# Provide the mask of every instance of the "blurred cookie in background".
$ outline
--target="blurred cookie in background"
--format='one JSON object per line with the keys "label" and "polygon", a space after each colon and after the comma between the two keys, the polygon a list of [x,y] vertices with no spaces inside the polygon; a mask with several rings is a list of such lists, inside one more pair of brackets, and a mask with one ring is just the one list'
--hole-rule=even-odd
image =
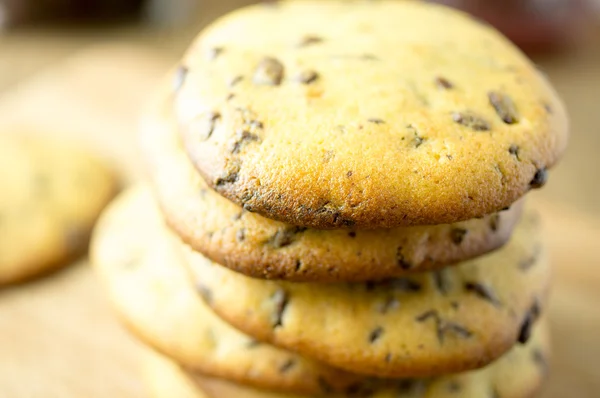
{"label": "blurred cookie in background", "polygon": [[100,212],[117,191],[117,179],[108,166],[89,152],[70,143],[51,138],[18,133],[0,134],[0,266],[0,286],[20,282],[61,267],[86,252],[90,232]]}

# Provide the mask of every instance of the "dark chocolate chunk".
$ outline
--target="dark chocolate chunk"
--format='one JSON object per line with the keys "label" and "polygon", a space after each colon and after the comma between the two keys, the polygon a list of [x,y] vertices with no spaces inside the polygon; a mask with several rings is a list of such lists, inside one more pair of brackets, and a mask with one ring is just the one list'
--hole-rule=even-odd
{"label": "dark chocolate chunk", "polygon": [[380,339],[384,332],[384,330],[382,327],[378,327],[372,331],[369,336],[369,342],[372,344],[376,342],[376,341]]}
{"label": "dark chocolate chunk", "polygon": [[251,349],[255,348],[261,345],[261,342],[260,342],[256,340],[252,339],[246,344],[246,348]]}
{"label": "dark chocolate chunk", "polygon": [[530,183],[530,187],[536,189],[538,189],[542,187],[547,183],[548,177],[548,173],[546,169],[547,168],[540,168],[535,174],[533,178]]}
{"label": "dark chocolate chunk", "polygon": [[318,44],[323,42],[323,40],[321,37],[313,35],[306,35],[300,39],[296,45],[296,47],[306,47],[312,45]]}
{"label": "dark chocolate chunk", "polygon": [[496,213],[491,216],[490,215],[489,224],[490,229],[494,232],[498,231],[500,224],[500,215]]}
{"label": "dark chocolate chunk", "polygon": [[232,143],[230,147],[230,152],[233,154],[238,154],[244,146],[251,142],[260,142],[259,136],[255,134],[245,130],[239,130],[236,139]]}
{"label": "dark chocolate chunk", "polygon": [[449,292],[451,288],[450,281],[448,277],[447,269],[442,269],[438,270],[432,272],[432,275],[436,289],[443,295],[445,295]]}
{"label": "dark chocolate chunk", "polygon": [[273,314],[272,324],[273,328],[275,328],[283,326],[283,316],[286,309],[289,303],[289,295],[283,290],[281,289],[276,291],[272,297],[272,299],[275,304],[275,311]]}
{"label": "dark chocolate chunk", "polygon": [[233,87],[243,80],[243,76],[239,75],[238,75],[231,79],[228,85],[230,86],[228,87]]}
{"label": "dark chocolate chunk", "polygon": [[293,359],[289,359],[281,365],[279,369],[280,374],[281,373],[285,373],[289,371],[296,363],[297,362]]}
{"label": "dark chocolate chunk", "polygon": [[273,86],[280,85],[283,79],[284,75],[284,67],[282,63],[278,60],[274,58],[270,57],[264,57],[257,66],[253,78],[253,82],[258,85],[268,85]]}
{"label": "dark chocolate chunk", "polygon": [[295,81],[296,81],[303,84],[310,84],[314,82],[319,79],[319,74],[316,72],[312,70],[306,70],[301,72],[295,77]]}
{"label": "dark chocolate chunk", "polygon": [[386,286],[389,286],[392,290],[403,292],[417,292],[422,290],[422,285],[414,281],[407,278],[398,278],[382,283]]}
{"label": "dark chocolate chunk", "polygon": [[307,228],[299,227],[288,227],[280,229],[269,239],[269,243],[276,248],[282,248],[291,245],[294,241],[296,235],[305,231]]}
{"label": "dark chocolate chunk", "polygon": [[515,124],[519,122],[519,116],[514,103],[512,99],[508,95],[498,92],[493,91],[488,93],[488,96],[490,103],[494,108],[499,117],[507,124]]}
{"label": "dark chocolate chunk", "polygon": [[212,292],[209,288],[204,285],[198,283],[197,285],[196,283],[196,290],[202,299],[207,303],[211,303],[212,299]]}
{"label": "dark chocolate chunk", "polygon": [[454,86],[450,81],[445,78],[441,77],[437,77],[435,80],[435,84],[436,84],[438,88],[446,90],[452,89]]}
{"label": "dark chocolate chunk", "polygon": [[404,249],[400,246],[399,246],[396,251],[396,257],[398,266],[405,270],[408,270],[412,268],[412,264],[411,264],[407,261],[406,261],[402,251]]}
{"label": "dark chocolate chunk", "polygon": [[215,129],[217,121],[220,120],[221,116],[218,112],[211,111],[202,114],[196,117],[192,122],[190,127],[196,135],[201,141],[205,141],[209,139],[212,135]]}
{"label": "dark chocolate chunk", "polygon": [[526,344],[529,340],[531,336],[533,326],[539,317],[540,311],[539,303],[535,302],[525,316],[520,328],[517,341],[522,344]]}
{"label": "dark chocolate chunk", "polygon": [[223,53],[224,49],[223,47],[213,47],[209,49],[208,49],[206,53],[206,57],[208,61],[214,60],[220,56]]}
{"label": "dark chocolate chunk", "polygon": [[520,160],[519,154],[520,150],[520,147],[514,144],[509,147],[509,153],[514,156],[515,156],[517,160]]}
{"label": "dark chocolate chunk", "polygon": [[460,392],[462,388],[461,384],[458,381],[454,380],[453,380],[448,383],[447,388],[448,392],[453,393],[453,394],[456,393]]}
{"label": "dark chocolate chunk", "polygon": [[493,290],[488,286],[481,283],[473,282],[468,282],[464,284],[466,290],[473,293],[479,297],[491,303],[495,306],[500,306],[500,302]]}
{"label": "dark chocolate chunk", "polygon": [[375,124],[383,124],[386,122],[382,119],[378,118],[370,118],[369,117],[368,122]]}
{"label": "dark chocolate chunk", "polygon": [[238,179],[239,177],[237,172],[231,172],[215,179],[215,186],[220,187],[227,184],[235,183]]}
{"label": "dark chocolate chunk", "polygon": [[444,343],[445,337],[448,334],[452,334],[458,337],[465,338],[469,338],[472,336],[472,332],[465,327],[457,323],[450,321],[445,320],[440,317],[438,311],[434,310],[430,310],[416,317],[416,321],[422,323],[428,321],[429,319],[433,319],[435,323],[438,341],[442,344]]}
{"label": "dark chocolate chunk", "polygon": [[357,235],[355,231],[350,231],[349,233],[348,231],[348,236],[352,238],[355,238]]}
{"label": "dark chocolate chunk", "polygon": [[239,229],[236,234],[236,238],[238,242],[243,242],[245,239],[245,229]]}
{"label": "dark chocolate chunk", "polygon": [[453,243],[457,245],[460,245],[463,241],[468,232],[466,229],[458,228],[453,228],[450,232],[450,236]]}
{"label": "dark chocolate chunk", "polygon": [[175,92],[177,92],[182,88],[185,83],[185,81],[189,72],[189,70],[186,66],[180,65],[177,69],[175,73],[173,81],[173,85],[172,87]]}
{"label": "dark chocolate chunk", "polygon": [[475,131],[489,131],[491,127],[489,123],[485,119],[470,112],[455,112],[452,116],[453,120],[458,123]]}

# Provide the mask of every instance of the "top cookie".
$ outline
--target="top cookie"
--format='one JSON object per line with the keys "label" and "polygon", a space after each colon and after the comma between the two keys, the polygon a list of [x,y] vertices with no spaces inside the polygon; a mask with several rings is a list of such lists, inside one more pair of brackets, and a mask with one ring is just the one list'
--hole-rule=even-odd
{"label": "top cookie", "polygon": [[539,187],[547,180],[547,169],[555,164],[566,146],[568,130],[566,113],[554,90],[520,51],[494,30],[446,7],[407,1],[350,2],[344,1],[292,1],[245,8],[221,19],[202,33],[177,72],[174,89],[178,91],[176,111],[189,155],[209,185],[234,202],[267,217],[291,224],[325,229],[342,227],[375,228],[450,223],[479,217],[507,207],[532,188]]}
{"label": "top cookie", "polygon": [[89,234],[98,215],[117,190],[117,178],[108,166],[88,152],[68,143],[45,137],[14,133],[0,135],[0,285],[20,282],[63,265],[71,259],[85,252],[87,247]]}

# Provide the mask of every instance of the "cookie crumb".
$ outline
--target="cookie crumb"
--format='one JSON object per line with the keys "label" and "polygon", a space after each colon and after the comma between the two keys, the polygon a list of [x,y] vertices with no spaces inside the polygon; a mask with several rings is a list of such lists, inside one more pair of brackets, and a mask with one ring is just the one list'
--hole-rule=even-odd
{"label": "cookie crumb", "polygon": [[310,70],[306,70],[301,72],[296,76],[295,81],[296,81],[302,84],[309,84],[313,83],[319,79],[319,75],[316,71]]}

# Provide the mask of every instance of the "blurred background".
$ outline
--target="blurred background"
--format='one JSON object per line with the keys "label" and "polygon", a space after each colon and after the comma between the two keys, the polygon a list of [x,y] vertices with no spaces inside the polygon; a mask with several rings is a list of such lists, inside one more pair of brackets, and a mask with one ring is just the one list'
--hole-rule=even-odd
{"label": "blurred background", "polygon": [[[111,159],[127,182],[143,176],[136,145],[136,131],[140,112],[156,85],[177,62],[192,39],[206,23],[234,8],[256,2],[247,0],[0,0],[0,130],[34,129],[43,133],[65,135],[95,148]],[[552,310],[556,351],[555,375],[544,398],[600,397],[600,293],[600,106],[600,0],[437,0],[441,3],[464,9],[496,26],[528,53],[543,72],[547,74],[566,103],[571,116],[572,136],[569,150],[561,165],[551,172],[548,187],[534,194],[534,202],[547,217],[547,231],[558,279]],[[74,267],[48,280],[0,293],[0,397],[144,397],[134,376],[137,368],[129,341],[108,310],[103,295],[87,267]]]}

